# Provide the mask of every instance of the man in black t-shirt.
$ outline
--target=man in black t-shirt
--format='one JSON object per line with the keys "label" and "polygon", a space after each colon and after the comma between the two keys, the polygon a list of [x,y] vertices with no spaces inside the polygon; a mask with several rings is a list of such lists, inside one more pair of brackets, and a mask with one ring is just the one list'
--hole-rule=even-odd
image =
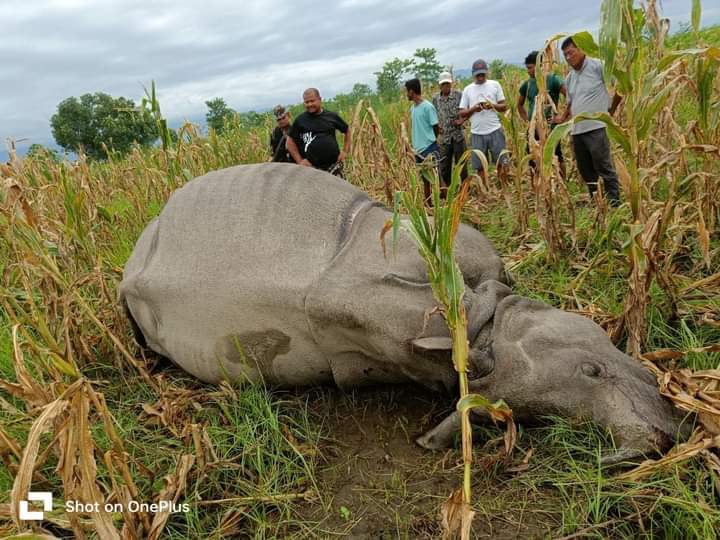
{"label": "man in black t-shirt", "polygon": [[295,163],[287,150],[286,146],[286,142],[290,125],[290,113],[283,105],[278,105],[272,110],[278,124],[274,129],[271,135],[270,142],[273,162],[280,162]]}
{"label": "man in black t-shirt", "polygon": [[[343,178],[343,163],[350,150],[351,138],[349,127],[345,121],[337,114],[331,111],[323,110],[321,98],[318,89],[310,88],[303,93],[303,101],[306,112],[300,114],[290,128],[287,143],[287,149],[296,163],[305,166],[311,166],[331,173]],[[343,151],[339,149],[335,135],[336,130],[344,134],[344,140]]]}

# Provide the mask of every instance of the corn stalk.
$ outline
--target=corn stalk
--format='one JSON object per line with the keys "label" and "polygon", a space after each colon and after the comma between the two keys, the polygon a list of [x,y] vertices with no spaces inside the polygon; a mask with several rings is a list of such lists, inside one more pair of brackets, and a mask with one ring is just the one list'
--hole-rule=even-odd
{"label": "corn stalk", "polygon": [[655,166],[656,150],[649,135],[657,130],[660,113],[675,94],[689,83],[681,68],[691,59],[713,57],[717,54],[712,48],[665,52],[657,39],[646,39],[644,35],[661,36],[664,30],[656,11],[654,1],[649,1],[647,8],[634,8],[632,0],[603,0],[599,45],[588,31],[573,34],[573,41],[589,56],[603,59],[606,80],[615,79],[616,89],[624,99],[623,117],[617,120],[604,112],[590,115],[582,114],[557,127],[550,136],[550,144],[546,147],[543,161],[544,167],[549,167],[554,145],[571,130],[572,123],[587,119],[599,120],[605,124],[610,138],[619,146],[622,159],[616,161],[620,183],[624,190],[631,212],[631,222],[627,224],[629,239],[624,247],[628,258],[629,270],[628,282],[629,290],[624,307],[623,322],[628,335],[627,351],[636,357],[640,356],[647,334],[647,310],[650,286],[655,276],[658,263],[662,255],[663,234],[666,224],[657,222],[657,207],[652,198],[651,187],[657,183],[659,171]]}
{"label": "corn stalk", "polygon": [[[452,361],[459,378],[460,399],[457,408],[461,415],[462,445],[464,469],[461,496],[451,496],[450,505],[460,505],[459,512],[449,511],[460,515],[458,526],[463,539],[469,538],[470,528],[474,513],[471,508],[472,432],[469,417],[470,409],[477,407],[486,408],[494,418],[502,418],[512,425],[511,413],[503,402],[492,404],[482,396],[469,393],[467,370],[469,347],[467,333],[467,317],[463,301],[464,291],[464,279],[454,255],[454,242],[461,218],[461,213],[468,196],[469,182],[461,183],[461,171],[471,153],[467,152],[453,169],[451,184],[447,190],[445,200],[441,198],[440,182],[435,167],[420,171],[432,186],[433,220],[429,217],[425,202],[422,183],[414,171],[409,178],[410,190],[406,192],[396,192],[393,218],[386,223],[380,239],[392,228],[394,246],[401,226],[416,243],[419,253],[426,263],[429,281],[435,298],[441,306],[440,310],[444,317],[452,338]],[[401,208],[409,212],[406,219],[400,217]]]}

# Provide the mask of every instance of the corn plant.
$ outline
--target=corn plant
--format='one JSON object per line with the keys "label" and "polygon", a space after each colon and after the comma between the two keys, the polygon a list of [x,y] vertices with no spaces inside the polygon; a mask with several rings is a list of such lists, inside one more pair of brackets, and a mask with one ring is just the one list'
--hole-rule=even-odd
{"label": "corn plant", "polygon": [[[522,128],[521,120],[515,107],[510,107],[508,113],[499,116],[509,144],[513,158],[510,163],[511,172],[516,198],[515,212],[516,220],[514,232],[519,234],[524,232],[528,229],[529,212],[524,182],[531,158],[526,150],[526,134]],[[509,102],[514,104],[517,100],[519,82],[513,73],[510,79],[506,94]],[[509,209],[512,212],[512,205],[508,203]]]}
{"label": "corn plant", "polygon": [[[409,176],[410,190],[405,192],[396,192],[393,218],[385,225],[381,237],[392,228],[394,246],[401,226],[410,236],[416,244],[420,255],[426,263],[429,281],[435,298],[440,304],[440,309],[448,326],[452,340],[452,359],[454,368],[458,372],[460,397],[457,407],[461,415],[462,443],[464,470],[461,497],[451,497],[451,504],[461,507],[459,511],[453,510],[448,512],[460,516],[459,524],[462,539],[468,538],[474,513],[471,509],[472,434],[469,413],[472,408],[481,407],[487,409],[493,417],[507,421],[509,428],[512,422],[511,412],[503,402],[492,404],[481,395],[469,393],[467,372],[469,347],[467,333],[467,317],[463,301],[464,291],[464,279],[454,255],[454,244],[461,217],[461,213],[468,196],[469,182],[461,183],[461,170],[471,153],[467,152],[453,169],[451,183],[446,192],[444,200],[441,196],[440,182],[435,168],[422,170],[425,180],[431,184],[434,215],[432,219],[428,215],[422,183],[414,172]],[[401,208],[408,212],[407,218],[400,218]]]}
{"label": "corn plant", "polygon": [[658,182],[661,171],[656,166],[656,152],[651,135],[657,127],[659,114],[671,99],[689,82],[682,69],[690,58],[713,58],[717,53],[709,48],[664,53],[660,41],[646,38],[646,34],[662,36],[663,30],[653,2],[649,2],[647,8],[634,8],[632,0],[603,0],[599,46],[590,33],[585,31],[573,35],[573,40],[588,56],[602,58],[606,80],[616,80],[616,89],[623,97],[623,117],[617,120],[605,112],[589,115],[581,114],[555,129],[551,135],[543,157],[544,168],[549,167],[555,144],[570,131],[572,123],[589,118],[599,120],[606,125],[609,137],[620,147],[622,159],[616,161],[620,183],[624,189],[633,219],[628,225],[629,239],[625,246],[629,267],[629,290],[624,308],[623,321],[628,335],[627,351],[639,358],[647,333],[647,311],[650,286],[654,278],[661,255],[667,224],[672,221],[675,203],[668,198],[660,209],[653,201],[650,190]]}

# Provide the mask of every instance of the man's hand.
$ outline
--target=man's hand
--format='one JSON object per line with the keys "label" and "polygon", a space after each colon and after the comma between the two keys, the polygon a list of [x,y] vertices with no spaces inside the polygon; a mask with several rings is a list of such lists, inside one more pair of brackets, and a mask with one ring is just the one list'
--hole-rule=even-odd
{"label": "man's hand", "polygon": [[346,153],[344,150],[340,152],[340,153],[337,160],[339,162],[344,162],[344,161],[346,157]]}
{"label": "man's hand", "polygon": [[451,122],[454,124],[452,125],[459,126],[463,125],[464,121],[464,119],[462,118],[457,118]]}
{"label": "man's hand", "polygon": [[312,164],[306,159],[302,159],[298,164],[302,166],[311,167],[312,167]]}

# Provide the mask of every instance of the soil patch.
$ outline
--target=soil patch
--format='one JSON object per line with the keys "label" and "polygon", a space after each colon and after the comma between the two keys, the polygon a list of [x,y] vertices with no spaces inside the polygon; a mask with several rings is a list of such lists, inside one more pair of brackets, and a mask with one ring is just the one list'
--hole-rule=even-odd
{"label": "soil patch", "polygon": [[[322,504],[309,505],[301,511],[307,519],[319,522],[318,536],[337,535],[358,539],[437,538],[441,537],[440,508],[451,492],[459,487],[462,479],[461,454],[456,448],[441,452],[426,451],[414,442],[415,438],[435,425],[452,411],[452,399],[434,395],[415,387],[393,387],[356,390],[348,394],[334,389],[312,389],[307,396],[311,409],[324,424],[323,431],[327,436],[319,450],[323,457],[316,479],[322,494]],[[476,513],[473,529],[476,538],[530,538],[546,536],[558,523],[548,509],[548,493],[532,491],[499,472],[495,451],[498,441],[480,441],[476,443],[474,490]]]}

